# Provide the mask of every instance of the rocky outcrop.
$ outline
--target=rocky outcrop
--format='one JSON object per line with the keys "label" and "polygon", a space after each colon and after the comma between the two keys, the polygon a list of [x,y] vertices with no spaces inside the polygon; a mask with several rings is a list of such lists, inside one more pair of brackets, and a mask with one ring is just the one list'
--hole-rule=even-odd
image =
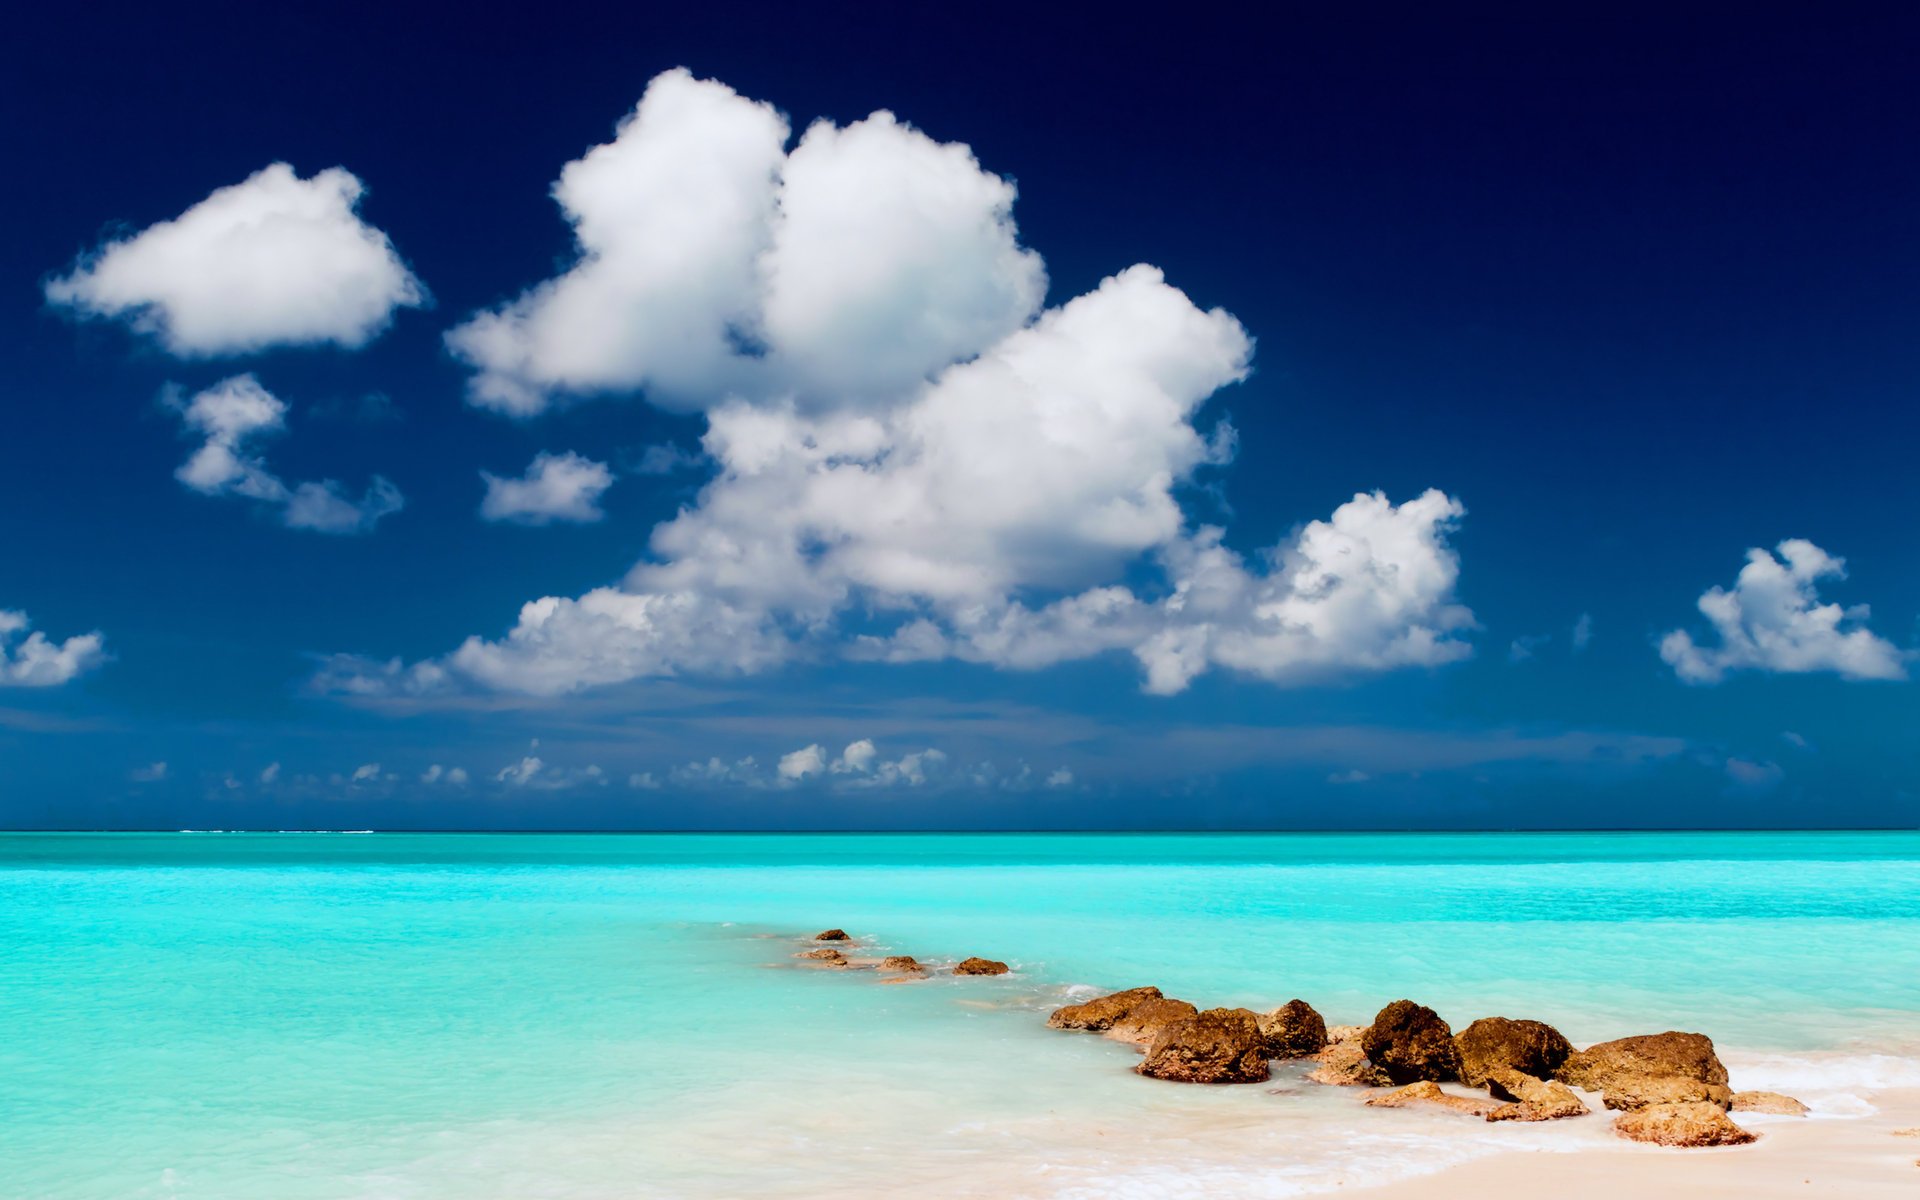
{"label": "rocky outcrop", "polygon": [[1326,1028],[1329,1046],[1359,1039],[1365,1032],[1367,1027],[1359,1025],[1337,1025]]}
{"label": "rocky outcrop", "polygon": [[1107,1031],[1107,1036],[1145,1048],[1153,1042],[1164,1027],[1197,1015],[1199,1010],[1190,1002],[1162,997],[1143,1001],[1129,1009],[1124,1015],[1115,1019]]}
{"label": "rocky outcrop", "polygon": [[1809,1112],[1808,1106],[1794,1098],[1778,1093],[1763,1091],[1747,1091],[1736,1093],[1732,1096],[1730,1110],[1737,1112],[1753,1112],[1777,1115],[1804,1116]]}
{"label": "rocky outcrop", "polygon": [[1454,1079],[1458,1076],[1459,1058],[1450,1027],[1431,1009],[1403,998],[1384,1007],[1360,1039],[1368,1059],[1383,1070],[1395,1084],[1404,1084],[1423,1080],[1438,1081]]}
{"label": "rocky outcrop", "polygon": [[1536,1122],[1569,1118],[1589,1114],[1589,1108],[1568,1086],[1557,1081],[1544,1080],[1513,1070],[1503,1070],[1489,1080],[1489,1088],[1494,1094],[1512,1097],[1514,1102],[1502,1105],[1487,1114],[1487,1120],[1495,1122],[1504,1121]]}
{"label": "rocky outcrop", "polygon": [[816,967],[847,968],[851,965],[840,951],[832,948],[824,947],[801,952],[795,956],[805,961],[805,965]]}
{"label": "rocky outcrop", "polygon": [[1333,1086],[1386,1086],[1392,1083],[1384,1071],[1370,1062],[1357,1036],[1334,1042],[1313,1057],[1317,1065],[1306,1076],[1307,1081]]}
{"label": "rocky outcrop", "polygon": [[1267,1057],[1271,1059],[1295,1059],[1311,1057],[1327,1047],[1328,1041],[1327,1028],[1323,1017],[1303,1000],[1295,999],[1257,1018],[1265,1043]]}
{"label": "rocky outcrop", "polygon": [[1444,1091],[1435,1081],[1419,1081],[1393,1091],[1370,1096],[1364,1103],[1370,1107],[1400,1108],[1418,1105],[1444,1108],[1467,1115],[1486,1118],[1500,1106],[1491,1100],[1453,1095]]}
{"label": "rocky outcrop", "polygon": [[1537,1021],[1494,1017],[1475,1020],[1454,1038],[1459,1064],[1459,1079],[1471,1087],[1489,1087],[1497,1097],[1514,1101],[1522,1099],[1493,1085],[1498,1074],[1511,1071],[1538,1079],[1549,1079],[1573,1052],[1572,1044],[1553,1027]]}
{"label": "rocky outcrop", "polygon": [[1149,986],[1124,990],[1079,1003],[1066,1005],[1055,1010],[1048,1018],[1048,1027],[1065,1030],[1106,1031],[1120,1018],[1145,1001],[1162,999],[1162,994],[1158,988]]}
{"label": "rocky outcrop", "polygon": [[1178,1082],[1213,1084],[1261,1083],[1271,1077],[1263,1037],[1256,1014],[1244,1008],[1207,1010],[1163,1027],[1148,1048],[1146,1058],[1134,1069],[1144,1076]]}
{"label": "rocky outcrop", "polygon": [[1005,962],[977,957],[970,957],[953,966],[953,973],[957,975],[978,976],[1006,975],[1010,969]]}
{"label": "rocky outcrop", "polygon": [[924,974],[927,970],[926,965],[919,963],[913,956],[889,956],[882,959],[879,966],[882,971],[918,974]]}
{"label": "rocky outcrop", "polygon": [[816,934],[812,940],[820,942],[838,942],[851,940],[849,936],[844,930],[837,928],[832,928]]}
{"label": "rocky outcrop", "polygon": [[1603,1092],[1607,1108],[1630,1112],[1650,1106],[1706,1102],[1725,1110],[1731,1104],[1732,1092],[1727,1086],[1728,1075],[1709,1038],[1701,1034],[1670,1031],[1660,1034],[1635,1036],[1595,1045],[1568,1057],[1555,1074],[1560,1081],[1585,1090]]}
{"label": "rocky outcrop", "polygon": [[1619,1135],[1630,1140],[1672,1147],[1740,1146],[1756,1140],[1756,1135],[1735,1124],[1720,1105],[1704,1102],[1655,1104],[1623,1114],[1614,1122],[1614,1129]]}

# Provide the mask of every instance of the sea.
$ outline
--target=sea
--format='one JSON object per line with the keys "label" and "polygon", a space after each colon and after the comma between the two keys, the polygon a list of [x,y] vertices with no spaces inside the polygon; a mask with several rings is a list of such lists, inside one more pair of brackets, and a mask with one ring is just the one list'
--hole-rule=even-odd
{"label": "sea", "polygon": [[[1309,1001],[1333,1023],[1361,1023],[1400,996],[1432,1006],[1457,1028],[1488,1014],[1548,1020],[1579,1044],[1635,1033],[1694,1029],[1714,1038],[1737,1087],[1788,1091],[1834,1122],[1873,1114],[1877,1093],[1920,1086],[1920,834],[1909,832],[1490,834],[455,834],[182,832],[0,835],[0,1196],[52,1200],[154,1197],[233,1200],[872,1196],[1255,1197],[1325,1194],[1406,1178],[1485,1154],[1579,1149],[1607,1136],[1599,1119],[1529,1127],[1362,1107],[1351,1090],[1310,1084],[1288,1063],[1267,1084],[1209,1088],[1140,1078],[1132,1047],[1044,1026],[1052,1006],[1147,983],[1204,1007]],[[1009,975],[886,984],[877,972],[810,969],[793,957],[816,931],[839,926],[871,950],[942,964],[976,954],[1010,963]]]}

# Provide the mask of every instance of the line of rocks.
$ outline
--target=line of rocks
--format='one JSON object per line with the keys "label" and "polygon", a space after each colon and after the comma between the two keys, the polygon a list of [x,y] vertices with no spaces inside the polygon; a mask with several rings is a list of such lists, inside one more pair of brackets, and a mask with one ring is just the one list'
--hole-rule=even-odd
{"label": "line of rocks", "polygon": [[[874,969],[891,977],[886,982],[904,982],[928,976],[934,969],[908,955],[873,957],[849,956],[839,945],[853,946],[858,942],[842,929],[833,928],[818,933],[810,940],[817,945],[794,955],[806,965],[826,969]],[[1010,969],[1006,962],[970,956],[953,964],[949,969],[952,974],[963,976],[991,976],[1008,974]]]}
{"label": "line of rocks", "polygon": [[[1496,1122],[1557,1120],[1587,1115],[1591,1111],[1575,1089],[1600,1093],[1604,1106],[1619,1113],[1613,1128],[1626,1139],[1668,1146],[1727,1146],[1749,1143],[1757,1136],[1731,1121],[1729,1110],[1804,1115],[1807,1106],[1772,1092],[1733,1092],[1710,1039],[1699,1033],[1669,1032],[1618,1039],[1578,1050],[1553,1027],[1538,1021],[1496,1017],[1477,1019],[1458,1034],[1433,1010],[1406,999],[1382,1008],[1369,1026],[1328,1027],[1320,1013],[1298,998],[1263,1015],[1244,1008],[1199,1009],[1187,1001],[1167,997],[1156,987],[1139,987],[1060,1007],[1047,1019],[1051,1028],[1099,1033],[1136,1046],[1145,1053],[1135,1072],[1154,1079],[1207,1084],[1259,1083],[1268,1079],[1275,1060],[1312,1060],[1306,1079],[1323,1085],[1376,1087],[1365,1103],[1374,1107],[1430,1106]],[[1442,1089],[1442,1082],[1486,1090],[1487,1098],[1461,1096]]]}

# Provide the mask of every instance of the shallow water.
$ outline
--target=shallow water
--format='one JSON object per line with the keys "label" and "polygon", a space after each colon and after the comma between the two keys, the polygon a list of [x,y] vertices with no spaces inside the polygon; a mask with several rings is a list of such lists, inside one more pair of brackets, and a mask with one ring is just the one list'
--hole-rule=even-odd
{"label": "shallow water", "polygon": [[[1920,1086],[1920,833],[1625,835],[0,835],[0,1195],[12,1197],[457,1197],[802,1196],[926,1187],[948,1194],[1145,1195],[1284,1195],[1376,1180],[1508,1145],[1575,1147],[1605,1134],[1600,1122],[1463,1131],[1445,1117],[1356,1111],[1351,1093],[1302,1084],[1284,1068],[1267,1087],[1183,1088],[1133,1077],[1127,1047],[1045,1030],[1041,1016],[1069,987],[1153,984],[1207,1006],[1309,999],[1335,1022],[1359,1022],[1401,994],[1432,1004],[1456,1025],[1495,1012],[1551,1020],[1577,1042],[1669,1028],[1702,1029],[1720,1042],[1739,1087],[1782,1085],[1835,1117],[1870,1110],[1875,1089]],[[831,924],[930,961],[979,953],[1013,963],[1015,976],[882,986],[874,975],[796,969],[791,939]]]}

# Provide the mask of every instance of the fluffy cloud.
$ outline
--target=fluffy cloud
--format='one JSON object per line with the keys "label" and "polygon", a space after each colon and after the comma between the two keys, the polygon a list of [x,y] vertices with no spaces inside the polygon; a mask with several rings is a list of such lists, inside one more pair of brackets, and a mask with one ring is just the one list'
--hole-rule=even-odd
{"label": "fluffy cloud", "polygon": [[[1202,430],[1202,407],[1249,372],[1252,340],[1229,313],[1201,309],[1148,265],[1131,266],[1065,303],[1039,312],[1045,270],[1014,236],[1011,186],[982,170],[964,146],[938,145],[884,113],[843,129],[819,123],[786,155],[787,124],[771,109],[676,71],[657,79],[616,139],[566,168],[555,194],[577,229],[581,257],[565,274],[453,332],[454,348],[477,367],[474,400],[512,413],[538,412],[562,393],[640,387],[656,403],[705,413],[703,449],[715,472],[694,503],[652,531],[649,555],[617,585],[529,602],[504,638],[470,638],[449,656],[410,666],[335,658],[319,685],[353,695],[473,688],[546,695],[652,676],[750,674],[826,650],[893,662],[953,658],[1024,670],[1109,652],[1134,655],[1152,692],[1173,693],[1213,667],[1289,685],[1349,672],[1446,663],[1466,655],[1471,615],[1453,599],[1459,564],[1446,539],[1464,508],[1437,490],[1399,504],[1366,492],[1251,558],[1227,546],[1223,530],[1190,525],[1179,492],[1232,457],[1235,437],[1224,419]],[[839,634],[843,616],[866,613],[881,632],[848,644]]]}
{"label": "fluffy cloud", "polygon": [[884,111],[844,128],[819,121],[788,154],[789,124],[775,109],[677,69],[657,77],[613,139],[566,166],[552,192],[577,237],[577,260],[565,273],[449,333],[449,346],[477,371],[469,394],[476,404],[519,415],[538,413],[561,394],[642,389],[661,406],[701,410],[726,395],[788,395],[810,404],[886,400],[1025,323],[1042,301],[1046,282],[1039,258],[1015,244],[1012,184],[981,169],[966,146],[938,144]]}
{"label": "fluffy cloud", "polygon": [[110,242],[83,258],[69,275],[46,283],[47,299],[85,316],[125,319],[182,358],[246,353],[278,345],[330,343],[358,347],[385,329],[396,307],[423,305],[427,296],[383,232],[362,222],[355,212],[365,188],[357,177],[337,166],[302,181],[288,165],[275,162],[237,185],[221,188],[173,220],[158,223],[126,239]]}
{"label": "fluffy cloud", "polygon": [[598,500],[614,480],[608,466],[571,452],[559,455],[538,453],[522,478],[504,478],[481,471],[487,489],[480,510],[483,519],[541,526],[552,522],[593,523],[605,518]]}
{"label": "fluffy cloud", "polygon": [[404,501],[398,489],[386,478],[376,475],[363,495],[353,499],[334,480],[286,484],[268,469],[256,449],[258,441],[284,431],[287,405],[264,388],[252,374],[229,378],[175,406],[186,428],[204,442],[175,473],[187,488],[207,496],[238,495],[273,509],[286,527],[335,534],[369,533],[380,519],[402,509]]}
{"label": "fluffy cloud", "polygon": [[59,642],[49,639],[43,632],[31,629],[31,621],[25,612],[0,609],[0,687],[49,687],[61,685],[106,662],[106,655],[103,636],[97,631],[71,637]]}
{"label": "fluffy cloud", "polygon": [[[499,770],[494,779],[510,787],[536,790],[555,791],[590,785],[605,786],[608,781],[602,769],[596,765],[574,768],[556,767],[531,754]],[[449,783],[465,783],[463,771],[459,780],[447,779]]]}
{"label": "fluffy cloud", "polygon": [[468,773],[461,767],[444,767],[440,764],[431,764],[420,776],[421,782],[429,785],[440,784],[456,787],[465,786],[468,781]]}
{"label": "fluffy cloud", "polygon": [[1870,612],[1865,604],[1848,608],[1818,602],[1817,581],[1846,578],[1843,559],[1831,556],[1810,541],[1790,538],[1777,546],[1778,557],[1760,548],[1751,549],[1731,591],[1715,586],[1700,597],[1698,608],[1711,624],[1719,645],[1699,645],[1685,629],[1668,633],[1660,642],[1660,655],[1688,684],[1717,684],[1733,671],[1751,670],[1781,673],[1833,672],[1849,680],[1894,680],[1906,678],[1905,653],[1864,627]]}

